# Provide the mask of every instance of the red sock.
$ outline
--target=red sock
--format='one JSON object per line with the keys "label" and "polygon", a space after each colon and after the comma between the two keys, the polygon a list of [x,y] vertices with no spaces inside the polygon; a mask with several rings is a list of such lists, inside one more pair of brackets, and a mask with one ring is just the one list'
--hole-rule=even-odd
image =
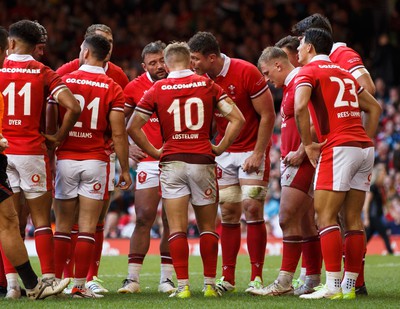
{"label": "red sock", "polygon": [[161,264],[174,264],[172,263],[172,259],[170,253],[171,252],[160,252],[161,260]]}
{"label": "red sock", "polygon": [[200,236],[200,251],[203,264],[204,277],[216,278],[216,272],[218,256],[218,240],[219,238],[217,234],[212,232],[203,232]]}
{"label": "red sock", "polygon": [[128,264],[134,263],[135,264],[143,264],[143,263],[145,256],[146,255],[135,253],[130,253],[128,256]]}
{"label": "red sock", "polygon": [[363,256],[365,249],[364,232],[357,230],[353,230],[345,232],[345,257],[346,257],[345,261],[344,270],[349,272],[360,273]]}
{"label": "red sock", "polygon": [[78,236],[79,228],[77,224],[74,224],[74,225],[71,231],[71,245],[70,250],[68,254],[68,259],[67,257],[66,263],[64,267],[64,278],[74,278],[75,250],[77,240]]}
{"label": "red sock", "polygon": [[234,224],[222,223],[221,241],[222,255],[222,276],[224,276],[224,280],[227,281],[233,285],[235,284],[235,271],[237,256],[240,248],[241,238],[241,234],[240,223]]}
{"label": "red sock", "polygon": [[100,224],[97,224],[96,228],[95,239],[95,246],[93,258],[92,262],[91,262],[87,278],[87,282],[93,280],[94,275],[95,276],[97,277],[100,263],[103,246],[104,234],[104,223]]}
{"label": "red sock", "polygon": [[283,238],[283,253],[282,258],[281,269],[280,270],[289,272],[293,273],[295,272],[301,255],[302,249],[302,237],[300,236],[289,236]]}
{"label": "red sock", "polygon": [[333,272],[341,272],[342,245],[342,239],[340,231],[340,227],[337,225],[332,225],[324,228],[320,230],[320,238],[322,253],[326,271]]}
{"label": "red sock", "polygon": [[302,262],[302,267],[306,267],[306,276],[310,275],[321,274],[322,260],[320,237],[318,235],[303,239],[302,249],[304,266]]}
{"label": "red sock", "polygon": [[258,222],[250,222],[252,223],[247,222],[247,243],[250,260],[252,269],[251,276],[251,282],[258,276],[262,279],[262,275],[265,256],[266,247],[267,239],[265,221],[260,221]]}
{"label": "red sock", "polygon": [[87,233],[79,232],[76,244],[75,253],[75,278],[86,278],[93,256],[95,244],[94,233]]}
{"label": "red sock", "polygon": [[57,232],[55,232],[54,237],[54,243],[55,265],[55,277],[61,279],[62,277],[64,267],[67,259],[71,250],[71,234],[67,233]]}
{"label": "red sock", "polygon": [[2,250],[1,243],[0,244],[0,248],[3,264],[5,274],[13,273],[17,273],[17,272],[11,263],[6,256],[3,249]]}
{"label": "red sock", "polygon": [[54,261],[54,249],[53,234],[52,230],[50,226],[43,226],[35,229],[34,235],[35,241],[36,249],[39,259],[41,267],[42,274],[55,274]]}
{"label": "red sock", "polygon": [[172,258],[173,264],[176,274],[178,280],[187,279],[189,278],[188,268],[189,250],[188,242],[186,233],[182,232],[178,232],[170,235],[168,240],[170,248],[170,253]]}
{"label": "red sock", "polygon": [[361,287],[361,286],[365,285],[364,273],[365,261],[366,251],[366,247],[364,244],[364,251],[362,261],[361,268],[358,276],[356,282],[356,288]]}
{"label": "red sock", "polygon": [[0,287],[7,287],[7,282],[6,278],[5,273],[3,262],[2,256],[0,253]]}

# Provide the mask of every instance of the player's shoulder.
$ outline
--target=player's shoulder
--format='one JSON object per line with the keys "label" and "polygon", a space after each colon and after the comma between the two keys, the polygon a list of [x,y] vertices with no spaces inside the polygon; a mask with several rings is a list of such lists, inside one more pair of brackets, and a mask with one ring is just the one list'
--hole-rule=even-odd
{"label": "player's shoulder", "polygon": [[57,73],[60,75],[64,75],[68,73],[70,73],[78,69],[79,67],[79,59],[77,58],[75,59],[70,61],[64,64],[57,69],[56,72]]}
{"label": "player's shoulder", "polygon": [[231,63],[229,64],[233,67],[232,68],[243,70],[252,70],[256,69],[258,71],[257,67],[255,65],[248,61],[243,59],[235,58],[231,58]]}

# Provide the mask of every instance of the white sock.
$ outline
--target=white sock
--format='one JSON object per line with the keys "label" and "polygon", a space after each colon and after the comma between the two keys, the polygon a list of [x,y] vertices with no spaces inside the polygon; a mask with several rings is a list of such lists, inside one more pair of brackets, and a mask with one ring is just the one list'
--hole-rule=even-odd
{"label": "white sock", "polygon": [[127,279],[129,279],[135,281],[139,283],[139,276],[142,266],[142,264],[133,263],[129,263],[128,266],[128,274]]}
{"label": "white sock", "polygon": [[330,272],[326,271],[326,284],[329,290],[333,292],[340,292],[341,286],[341,272]]}
{"label": "white sock", "polygon": [[173,274],[174,272],[174,268],[172,264],[161,264],[160,281],[160,283],[164,282],[168,279],[172,281]]}
{"label": "white sock", "polygon": [[215,276],[214,278],[210,277],[204,277],[204,285],[215,285],[215,280],[216,282]]}
{"label": "white sock", "polygon": [[46,273],[48,274],[43,274],[42,277],[44,279],[53,279],[55,278],[55,274],[53,273]]}
{"label": "white sock", "polygon": [[277,279],[281,286],[286,287],[284,288],[288,288],[292,285],[292,281],[293,279],[294,273],[292,272],[282,271],[282,269],[279,273],[278,277]]}
{"label": "white sock", "polygon": [[316,274],[314,275],[307,275],[305,278],[305,283],[308,287],[313,288],[319,285],[321,281],[320,274]]}
{"label": "white sock", "polygon": [[10,288],[19,287],[20,285],[18,281],[18,274],[16,273],[10,273],[6,274],[7,283],[7,287]]}
{"label": "white sock", "polygon": [[189,279],[181,279],[176,281],[178,281],[178,287],[185,286],[187,286],[185,285],[189,286]]}
{"label": "white sock", "polygon": [[82,290],[85,286],[86,278],[74,278],[74,287],[81,288]]}
{"label": "white sock", "polygon": [[342,282],[341,284],[342,292],[346,294],[347,293],[351,292],[352,288],[355,288],[355,284],[358,276],[358,273],[351,272],[345,271],[344,277]]}
{"label": "white sock", "polygon": [[306,269],[305,267],[301,267],[299,278],[301,281],[305,282],[306,274]]}

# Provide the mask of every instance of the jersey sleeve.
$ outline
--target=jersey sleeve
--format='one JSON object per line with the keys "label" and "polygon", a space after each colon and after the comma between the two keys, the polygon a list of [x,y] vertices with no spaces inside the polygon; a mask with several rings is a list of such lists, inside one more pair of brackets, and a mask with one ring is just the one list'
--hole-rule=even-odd
{"label": "jersey sleeve", "polygon": [[143,113],[151,117],[155,109],[154,101],[155,95],[155,87],[152,87],[145,93],[137,105],[135,109],[135,111]]}
{"label": "jersey sleeve", "polygon": [[296,76],[295,79],[294,84],[295,82],[295,89],[296,89],[303,86],[307,86],[313,88],[315,87],[315,80],[312,68],[307,66],[303,66],[305,67],[302,67]]}
{"label": "jersey sleeve", "polygon": [[49,88],[50,95],[53,96],[58,90],[62,88],[67,87],[59,75],[51,69],[49,67],[45,66],[43,69],[43,74],[45,78],[45,82],[46,84]]}
{"label": "jersey sleeve", "polygon": [[268,89],[268,85],[265,80],[263,76],[255,66],[251,64],[247,66],[246,72],[242,72],[244,73],[243,75],[245,83],[245,89],[248,89],[250,98],[253,99],[259,96],[263,93]]}
{"label": "jersey sleeve", "polygon": [[116,83],[114,83],[114,98],[115,98],[112,103],[111,110],[116,111],[124,112],[124,106],[125,102],[123,92],[121,87]]}
{"label": "jersey sleeve", "polygon": [[76,70],[79,69],[79,59],[75,59],[71,61],[67,63],[66,63],[57,69],[56,72],[58,75],[63,76]]}
{"label": "jersey sleeve", "polygon": [[123,92],[125,102],[125,106],[129,108],[135,108],[136,104],[133,94],[134,92],[134,88],[135,86],[133,81],[129,83],[128,83],[124,89]]}

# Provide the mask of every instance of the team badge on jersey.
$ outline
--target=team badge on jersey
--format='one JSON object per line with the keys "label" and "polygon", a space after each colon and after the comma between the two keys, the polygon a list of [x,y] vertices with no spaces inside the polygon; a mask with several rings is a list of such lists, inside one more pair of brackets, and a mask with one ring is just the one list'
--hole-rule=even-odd
{"label": "team badge on jersey", "polygon": [[143,171],[141,171],[138,175],[138,180],[140,183],[144,183],[146,181],[147,177],[147,173]]}
{"label": "team badge on jersey", "polygon": [[33,174],[31,178],[32,182],[37,183],[39,182],[41,178],[40,179],[40,175],[36,174]]}
{"label": "team badge on jersey", "polygon": [[237,93],[235,91],[236,87],[235,86],[231,84],[232,85],[230,85],[227,87],[231,96],[233,96]]}

